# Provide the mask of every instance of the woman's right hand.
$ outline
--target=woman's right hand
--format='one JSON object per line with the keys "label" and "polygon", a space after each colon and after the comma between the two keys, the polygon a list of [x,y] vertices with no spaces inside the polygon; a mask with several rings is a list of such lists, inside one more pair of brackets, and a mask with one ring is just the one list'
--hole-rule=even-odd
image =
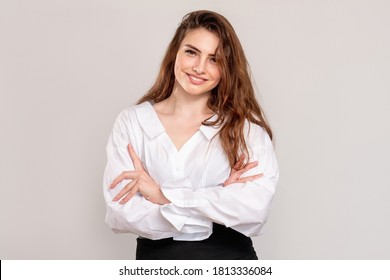
{"label": "woman's right hand", "polygon": [[225,181],[223,186],[225,187],[233,183],[243,183],[257,179],[263,176],[263,174],[262,173],[253,175],[251,176],[241,177],[242,174],[255,167],[259,164],[258,163],[257,161],[253,162],[249,162],[245,164],[244,163],[245,157],[246,156],[242,155],[237,162],[233,167],[230,174],[229,178]]}
{"label": "woman's right hand", "polygon": [[131,182],[124,187],[116,196],[112,201],[118,201],[120,200],[119,204],[124,204],[128,202],[136,193],[140,193],[144,198],[156,204],[162,204],[160,205],[171,203],[164,195],[161,190],[159,185],[153,180],[145,170],[143,166],[141,161],[134,150],[134,149],[130,143],[127,147],[130,156],[134,166],[134,170],[122,172],[118,177],[116,177],[110,186],[110,190],[114,188],[121,182],[126,179],[131,180]]}

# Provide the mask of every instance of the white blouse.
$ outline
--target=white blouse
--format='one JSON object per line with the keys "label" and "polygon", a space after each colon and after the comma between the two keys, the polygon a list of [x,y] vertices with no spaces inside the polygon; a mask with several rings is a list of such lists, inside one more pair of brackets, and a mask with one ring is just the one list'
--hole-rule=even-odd
{"label": "white blouse", "polygon": [[[258,161],[259,165],[241,176],[248,176],[260,173],[264,174],[260,179],[243,183],[233,183],[223,188],[223,184],[230,174],[229,162],[220,142],[217,127],[206,126],[202,125],[196,133],[178,151],[166,132],[153,107],[148,101],[122,111],[115,123],[107,145],[108,160],[104,176],[104,195],[107,207],[106,222],[115,232],[130,232],[153,240],[171,237],[175,240],[204,240],[212,234],[212,223],[224,224],[247,236],[258,235],[266,220],[279,175],[278,167],[272,143],[264,129],[257,125],[248,123],[245,127],[247,145],[251,154],[250,161]],[[133,164],[127,150],[128,143],[131,143],[149,175],[159,184],[163,193],[172,203],[164,205],[157,205],[145,199],[141,194],[137,193],[130,201],[123,205],[111,201],[115,196],[130,180],[125,180],[112,190],[108,188],[115,177],[124,171],[134,170]]]}

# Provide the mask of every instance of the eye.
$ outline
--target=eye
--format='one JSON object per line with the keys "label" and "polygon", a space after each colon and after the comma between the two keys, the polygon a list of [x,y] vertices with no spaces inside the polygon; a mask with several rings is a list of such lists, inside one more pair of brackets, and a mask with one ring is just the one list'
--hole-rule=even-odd
{"label": "eye", "polygon": [[191,56],[197,55],[196,54],[196,52],[190,49],[186,49],[188,50],[185,50],[185,53]]}
{"label": "eye", "polygon": [[214,64],[217,64],[217,60],[216,57],[210,57],[210,62]]}

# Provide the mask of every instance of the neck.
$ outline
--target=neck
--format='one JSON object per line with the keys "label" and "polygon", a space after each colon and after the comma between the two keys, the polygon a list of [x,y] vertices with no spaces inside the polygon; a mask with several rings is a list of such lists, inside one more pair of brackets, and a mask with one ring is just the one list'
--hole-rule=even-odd
{"label": "neck", "polygon": [[213,113],[207,105],[207,102],[210,96],[210,93],[206,93],[198,95],[194,95],[184,92],[177,87],[174,87],[173,91],[169,98],[165,99],[165,108],[167,111],[167,113],[183,117],[192,118],[202,116],[209,116],[213,114]]}

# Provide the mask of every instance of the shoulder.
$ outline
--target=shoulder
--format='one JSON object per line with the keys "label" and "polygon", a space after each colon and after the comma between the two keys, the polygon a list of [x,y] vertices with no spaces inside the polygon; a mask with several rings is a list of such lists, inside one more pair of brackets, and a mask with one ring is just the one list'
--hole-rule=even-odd
{"label": "shoulder", "polygon": [[247,121],[245,122],[244,131],[247,143],[250,146],[259,146],[257,145],[264,146],[273,146],[272,142],[267,132],[264,128],[257,124]]}
{"label": "shoulder", "polygon": [[113,127],[114,131],[119,132],[122,134],[129,133],[129,131],[138,130],[140,127],[139,113],[137,112],[141,110],[151,104],[147,102],[144,103],[140,104],[131,106],[122,110],[117,116]]}
{"label": "shoulder", "polygon": [[117,117],[116,122],[126,123],[128,122],[132,122],[140,118],[138,117],[140,116],[150,114],[150,109],[152,105],[148,102],[143,102],[143,103],[131,106],[121,111]]}
{"label": "shoulder", "polygon": [[148,102],[140,104],[131,106],[121,111],[118,115],[115,121],[113,128],[113,137],[121,137],[126,139],[134,144],[138,139],[142,139],[143,131],[144,131],[143,127],[147,121],[148,115],[148,111],[144,109],[152,105]]}

